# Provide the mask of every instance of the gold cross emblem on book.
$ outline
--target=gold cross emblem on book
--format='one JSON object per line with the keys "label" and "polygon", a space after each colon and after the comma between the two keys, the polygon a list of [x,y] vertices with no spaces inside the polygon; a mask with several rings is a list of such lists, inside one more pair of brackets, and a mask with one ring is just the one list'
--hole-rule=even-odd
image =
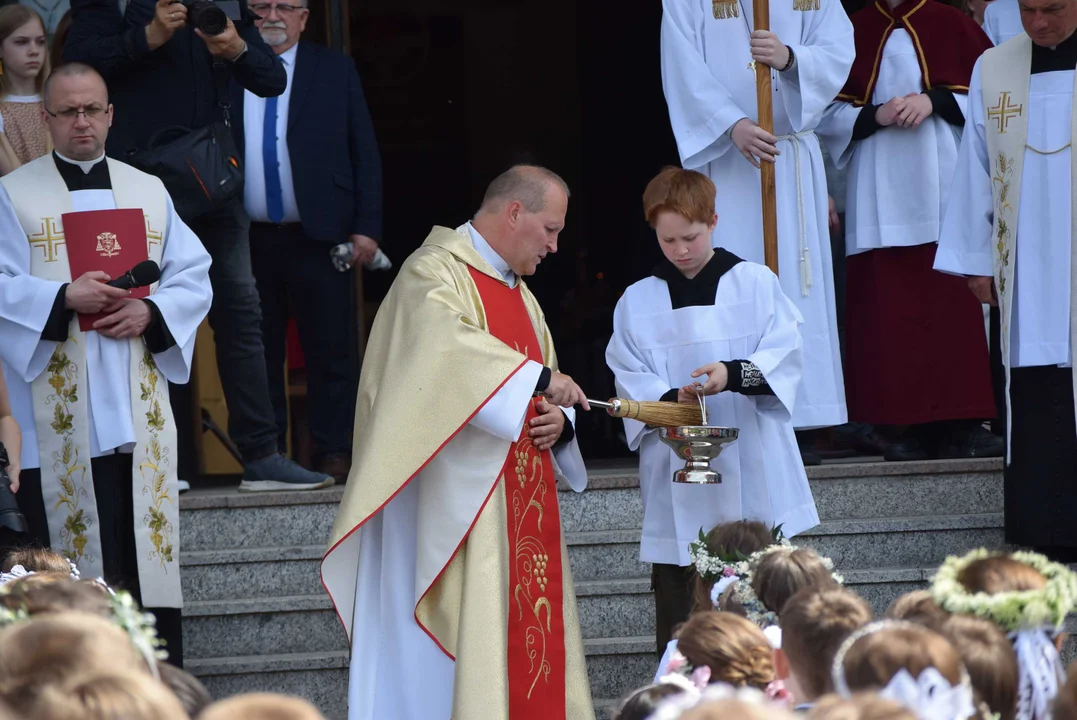
{"label": "gold cross emblem on book", "polygon": [[1014,117],[1021,116],[1023,109],[1023,105],[1014,105],[1010,103],[1010,91],[1001,92],[996,105],[988,109],[988,118],[995,120],[998,124],[998,129],[1000,134],[1006,133],[1009,120]]}

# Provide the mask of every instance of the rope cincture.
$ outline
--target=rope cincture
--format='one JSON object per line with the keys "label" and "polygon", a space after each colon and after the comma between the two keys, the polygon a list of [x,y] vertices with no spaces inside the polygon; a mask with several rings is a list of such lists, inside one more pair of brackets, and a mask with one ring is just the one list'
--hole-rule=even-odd
{"label": "rope cincture", "polygon": [[802,173],[801,151],[799,140],[804,137],[816,135],[814,130],[805,130],[797,133],[777,136],[777,141],[788,140],[792,143],[794,162],[794,168],[796,175],[796,187],[799,233],[799,247],[801,292],[803,297],[808,297],[813,284],[812,279],[809,249],[807,239],[806,216],[804,206],[804,197]]}

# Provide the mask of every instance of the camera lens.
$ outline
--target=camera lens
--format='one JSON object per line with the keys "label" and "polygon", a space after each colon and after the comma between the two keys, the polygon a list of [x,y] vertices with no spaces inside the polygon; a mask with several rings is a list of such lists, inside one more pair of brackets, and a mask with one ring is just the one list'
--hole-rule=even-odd
{"label": "camera lens", "polygon": [[228,18],[224,11],[208,0],[195,0],[188,5],[188,15],[189,23],[197,28],[207,35],[214,36],[223,33],[227,26]]}

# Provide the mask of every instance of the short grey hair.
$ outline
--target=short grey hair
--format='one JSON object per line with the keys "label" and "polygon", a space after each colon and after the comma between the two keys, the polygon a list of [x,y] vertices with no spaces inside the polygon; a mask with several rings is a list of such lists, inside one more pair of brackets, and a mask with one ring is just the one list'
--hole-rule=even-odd
{"label": "short grey hair", "polygon": [[557,185],[569,198],[571,194],[567,184],[561,177],[549,169],[540,166],[520,164],[512,167],[494,179],[485,192],[480,211],[492,210],[510,202],[518,201],[528,213],[535,213],[544,210],[546,205],[546,194],[550,185]]}

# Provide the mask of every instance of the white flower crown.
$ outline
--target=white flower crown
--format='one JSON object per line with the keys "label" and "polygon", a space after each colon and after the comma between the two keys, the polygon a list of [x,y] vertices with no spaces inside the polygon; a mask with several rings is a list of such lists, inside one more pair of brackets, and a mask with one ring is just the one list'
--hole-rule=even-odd
{"label": "white flower crown", "polygon": [[1049,628],[1056,630],[1061,628],[1067,615],[1077,604],[1077,575],[1066,566],[1052,561],[1040,554],[1029,552],[1015,552],[1007,556],[1040,572],[1046,580],[1046,587],[1038,590],[1013,591],[990,594],[980,592],[971,594],[957,579],[972,562],[1003,554],[980,548],[961,557],[951,556],[940,566],[932,581],[931,592],[936,603],[949,613],[974,615],[991,621],[1007,632]]}

